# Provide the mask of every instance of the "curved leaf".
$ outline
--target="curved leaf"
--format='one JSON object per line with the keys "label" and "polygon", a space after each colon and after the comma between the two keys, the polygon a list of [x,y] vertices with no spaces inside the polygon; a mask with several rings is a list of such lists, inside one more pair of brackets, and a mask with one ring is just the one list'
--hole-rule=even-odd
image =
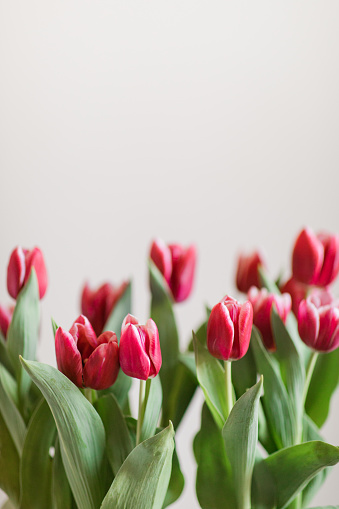
{"label": "curved leaf", "polygon": [[161,383],[159,377],[155,377],[154,379],[148,379],[146,383],[146,390],[149,393],[145,395],[146,405],[144,412],[143,420],[141,429],[140,440],[141,442],[153,436],[156,430],[158,422],[162,404],[162,392]]}
{"label": "curved leaf", "polygon": [[179,363],[176,370],[172,388],[169,399],[169,404],[171,419],[176,430],[177,430],[180,423],[195,393],[198,383],[196,376],[196,369],[195,365],[194,354],[189,353],[185,354],[180,354],[179,359]]}
{"label": "curved leaf", "polygon": [[36,356],[36,350],[38,338],[40,321],[39,302],[39,291],[37,277],[33,267],[28,281],[20,292],[16,304],[11,322],[8,330],[7,349],[17,377],[19,393],[22,401],[27,394],[31,383],[31,379],[22,367],[19,358],[20,355],[29,360],[34,360]]}
{"label": "curved leaf", "polygon": [[55,440],[56,428],[52,414],[45,400],[41,400],[32,417],[29,423],[25,440],[22,454],[20,474],[21,486],[21,494],[20,509],[45,509],[52,506],[51,490],[52,472],[52,459],[49,453],[52,446]]}
{"label": "curved leaf", "polygon": [[128,508],[149,509],[161,509],[165,498],[170,478],[172,458],[174,447],[174,432],[172,424],[171,424],[161,432],[153,437],[141,443],[132,451],[123,464],[115,478],[102,504],[101,509],[124,509]]}
{"label": "curved leaf", "polygon": [[324,424],[328,416],[331,398],[335,391],[339,385],[339,348],[338,348],[332,352],[319,354],[317,360],[307,395],[305,408],[307,413],[319,428]]}
{"label": "curved leaf", "polygon": [[251,504],[251,483],[257,445],[258,439],[258,413],[259,399],[262,391],[263,381],[262,376],[260,381],[244,393],[235,404],[230,413],[223,428],[222,433],[223,439],[225,444],[226,454],[230,464],[232,472],[234,487],[239,509],[249,508]]}
{"label": "curved leaf", "polygon": [[231,469],[229,461],[226,454],[224,443],[221,431],[217,425],[206,403],[204,403],[202,411],[201,428],[194,440],[194,451],[197,463],[196,491],[200,506],[204,509],[234,509],[236,506],[236,501]]}
{"label": "curved leaf", "polygon": [[332,466],[339,462],[339,449],[329,444],[318,441],[312,441],[283,449],[269,456],[261,462],[255,465],[254,473],[255,483],[261,487],[261,496],[264,496],[265,492],[270,491],[274,493],[274,506],[268,506],[283,509],[296,497],[309,481],[325,467]]}
{"label": "curved leaf", "polygon": [[176,501],[180,496],[184,488],[185,482],[184,477],[181,470],[178,458],[175,447],[174,449],[172,463],[172,467],[170,479],[166,495],[165,500],[162,507],[164,508],[170,505]]}
{"label": "curved leaf", "polygon": [[17,397],[17,385],[15,381],[8,372],[5,367],[0,365],[0,411],[16,446],[19,455],[21,455],[26,432],[26,427],[20,413],[13,400]]}
{"label": "curved leaf", "polygon": [[16,446],[0,412],[0,488],[6,493],[16,507],[19,503],[20,491],[19,479],[20,459]]}
{"label": "curved leaf", "polygon": [[55,368],[44,364],[32,361],[26,361],[22,359],[22,363],[27,372],[42,392],[52,412],[58,431],[63,462],[71,488],[77,504],[82,509],[98,509],[107,490],[107,460],[105,452],[105,432],[101,419],[93,407],[70,380]]}
{"label": "curved leaf", "polygon": [[103,422],[106,434],[106,445],[107,455],[111,465],[114,475],[116,475],[121,466],[134,447],[133,446],[128,428],[122,412],[116,399],[113,394],[109,394],[100,398],[96,401],[95,406]]}
{"label": "curved leaf", "polygon": [[52,495],[52,509],[71,509],[76,508],[69,483],[66,474],[62,461],[59,440],[57,436],[55,443],[55,450],[53,463],[52,470],[52,485],[51,489]]}

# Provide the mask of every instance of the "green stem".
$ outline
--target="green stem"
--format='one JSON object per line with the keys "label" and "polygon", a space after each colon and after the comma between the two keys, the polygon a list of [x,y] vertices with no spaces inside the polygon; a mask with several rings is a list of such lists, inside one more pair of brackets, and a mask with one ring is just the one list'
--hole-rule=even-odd
{"label": "green stem", "polygon": [[88,401],[92,404],[93,402],[93,396],[92,389],[90,388],[84,388],[83,391],[84,395]]}
{"label": "green stem", "polygon": [[234,402],[233,395],[233,389],[231,373],[231,361],[224,361],[225,377],[226,408],[227,413],[227,417],[228,417],[233,407]]}
{"label": "green stem", "polygon": [[146,408],[151,384],[151,379],[147,379],[147,381],[141,380],[140,379],[139,394],[138,417],[137,425],[136,440],[136,445],[140,444],[142,426],[144,418]]}
{"label": "green stem", "polygon": [[318,352],[314,351],[311,354],[308,364],[306,372],[306,376],[305,381],[303,395],[302,404],[304,408],[306,400],[308,392],[308,391],[313,373],[318,356]]}

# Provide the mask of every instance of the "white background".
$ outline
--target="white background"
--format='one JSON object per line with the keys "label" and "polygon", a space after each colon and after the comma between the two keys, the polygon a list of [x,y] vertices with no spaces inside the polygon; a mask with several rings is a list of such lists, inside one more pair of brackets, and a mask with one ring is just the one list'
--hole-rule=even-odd
{"label": "white background", "polygon": [[[14,246],[40,246],[45,253],[51,282],[43,303],[42,339],[39,349],[40,360],[55,364],[50,316],[67,329],[79,312],[79,293],[86,277],[94,286],[107,279],[117,283],[132,276],[134,288],[134,313],[143,321],[150,315],[146,263],[150,240],[155,236],[185,244],[195,242],[200,256],[193,298],[177,307],[183,348],[188,343],[190,332],[204,316],[204,303],[212,305],[226,293],[234,294],[234,268],[237,252],[263,246],[272,275],[290,271],[290,253],[296,233],[305,225],[339,233],[338,208],[339,116],[339,5],[338,1],[254,1],[148,0],[140,1],[38,0],[0,0],[0,108],[1,213],[0,302],[9,302],[5,288],[7,259]],[[172,508],[198,508],[194,495],[195,464],[191,451],[191,441],[199,426],[202,396],[197,397],[177,437],[180,459],[188,482],[184,494]],[[339,504],[337,466],[315,500],[314,505]],[[332,404],[330,421],[323,430],[328,442],[338,444],[339,393]]]}

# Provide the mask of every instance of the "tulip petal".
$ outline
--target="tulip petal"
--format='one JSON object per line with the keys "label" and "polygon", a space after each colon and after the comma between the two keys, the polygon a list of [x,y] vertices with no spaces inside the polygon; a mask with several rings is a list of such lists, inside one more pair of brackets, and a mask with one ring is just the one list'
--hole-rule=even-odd
{"label": "tulip petal", "polygon": [[121,330],[122,333],[126,326],[130,324],[137,325],[139,324],[138,319],[134,316],[130,314],[128,314],[124,319],[122,323]]}
{"label": "tulip petal", "polygon": [[160,239],[155,239],[152,244],[150,253],[150,257],[156,266],[163,276],[167,283],[169,283],[171,277],[172,271],[172,257],[171,252],[168,246]]}
{"label": "tulip petal", "polygon": [[208,349],[213,356],[219,359],[228,360],[232,350],[234,335],[234,326],[232,320],[231,320],[229,311],[225,304],[221,302],[215,305],[212,310],[208,321],[207,332],[207,345]]}
{"label": "tulip petal", "polygon": [[158,373],[161,367],[162,363],[162,359],[160,346],[158,329],[155,323],[152,319],[148,319],[145,326],[146,340],[146,352],[148,353],[151,363],[149,377],[151,378],[155,377]]}
{"label": "tulip petal", "polygon": [[119,370],[119,350],[117,341],[112,341],[100,344],[89,357],[84,367],[83,372],[85,386],[97,390],[101,390],[106,389],[113,385],[117,378]]}
{"label": "tulip petal", "polygon": [[119,347],[119,358],[121,369],[126,375],[143,380],[147,380],[149,376],[151,363],[149,358],[145,351],[145,334],[137,327],[133,323],[128,323],[122,331]]}
{"label": "tulip petal", "polygon": [[324,260],[323,265],[316,281],[316,284],[320,286],[327,286],[337,277],[339,269],[339,236],[324,234],[320,234],[316,237],[318,237],[324,248]]}
{"label": "tulip petal", "polygon": [[295,243],[292,256],[292,267],[293,277],[299,281],[306,284],[311,284],[316,283],[324,258],[324,249],[322,244],[310,229],[307,228],[302,230]]}
{"label": "tulip petal", "polygon": [[26,268],[25,255],[24,250],[20,247],[15,248],[10,257],[7,272],[7,288],[9,293],[12,298],[16,299],[18,294],[22,287],[24,283]]}
{"label": "tulip petal", "polygon": [[56,357],[58,369],[76,385],[82,388],[82,362],[80,353],[77,348],[76,343],[72,335],[60,327],[57,330],[55,337],[55,343]]}
{"label": "tulip petal", "polygon": [[12,318],[13,310],[4,306],[0,305],[0,331],[6,339],[8,328]]}
{"label": "tulip petal", "polygon": [[237,360],[241,358],[247,353],[250,341],[252,328],[253,324],[253,308],[251,303],[247,300],[241,307],[238,320],[238,335],[237,333],[238,341],[234,340],[231,354],[230,359]]}
{"label": "tulip petal", "polygon": [[25,283],[27,282],[30,275],[31,269],[33,266],[36,272],[39,286],[39,294],[41,299],[43,298],[47,290],[48,282],[47,272],[42,252],[39,248],[35,247],[32,251],[27,251],[25,256],[26,260],[26,270],[24,282]]}
{"label": "tulip petal", "polygon": [[170,286],[175,302],[183,302],[189,295],[192,289],[195,271],[196,261],[196,249],[194,245],[191,246],[186,250],[176,259],[177,255],[176,251],[177,251],[178,246],[169,246],[172,252],[172,260],[173,266]]}
{"label": "tulip petal", "polygon": [[299,334],[304,343],[311,347],[315,347],[316,343],[319,333],[320,324],[319,313],[315,305],[311,301],[310,299],[306,299],[301,302],[299,306],[298,317],[298,328]]}
{"label": "tulip petal", "polygon": [[97,338],[95,333],[88,319],[84,315],[80,315],[74,322],[72,326],[69,331],[73,337],[81,354],[82,360],[85,361],[91,354],[98,345]]}

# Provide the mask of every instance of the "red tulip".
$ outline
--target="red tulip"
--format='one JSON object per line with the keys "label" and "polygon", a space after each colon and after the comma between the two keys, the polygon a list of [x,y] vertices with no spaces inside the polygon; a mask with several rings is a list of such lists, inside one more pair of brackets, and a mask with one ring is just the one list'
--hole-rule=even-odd
{"label": "red tulip", "polygon": [[258,252],[254,252],[250,255],[239,255],[238,260],[236,275],[236,285],[239,291],[245,293],[249,290],[251,286],[261,287],[261,285],[258,270],[260,266],[265,266],[262,255]]}
{"label": "red tulip", "polygon": [[243,357],[248,350],[253,322],[253,311],[251,303],[248,301],[242,304],[231,297],[226,296],[217,304],[213,307],[208,321],[207,330],[207,346],[209,351],[214,357],[224,360],[237,360]]}
{"label": "red tulip", "polygon": [[276,310],[283,322],[285,323],[288,315],[291,309],[291,298],[289,294],[285,293],[281,295],[270,293],[264,288],[260,290],[253,286],[248,293],[248,298],[253,306],[253,322],[262,334],[264,346],[270,351],[274,351],[276,347],[273,336],[271,324],[271,314],[273,305],[275,305]]}
{"label": "red tulip", "polygon": [[339,271],[339,236],[322,233],[315,235],[309,228],[305,228],[299,235],[295,243],[292,256],[292,265],[293,277],[302,283],[320,286],[326,286],[333,282]]}
{"label": "red tulip", "polygon": [[30,251],[17,246],[13,251],[10,257],[7,272],[7,286],[9,294],[15,299],[16,299],[19,293],[28,280],[29,278],[32,266],[35,269],[37,276],[39,288],[39,292],[40,300],[44,296],[46,291],[48,282],[47,277],[47,273],[43,255],[40,249],[36,247]]}
{"label": "red tulip", "polygon": [[77,318],[68,332],[60,327],[56,331],[55,342],[56,354],[58,369],[76,385],[79,387],[88,387],[97,390],[106,389],[115,383],[119,370],[119,349],[116,334],[110,331],[105,332],[97,337],[91,325],[86,317],[82,315]]}
{"label": "red tulip", "polygon": [[317,306],[312,298],[308,298],[302,301],[299,307],[298,318],[298,329],[301,339],[310,347],[317,351],[324,352],[329,352],[335,349],[339,346],[339,308],[333,304],[321,306]]}
{"label": "red tulip", "polygon": [[13,306],[7,307],[0,305],[0,331],[4,337],[5,338],[7,337],[7,333],[12,317],[14,309],[14,307]]}
{"label": "red tulip", "polygon": [[89,320],[97,336],[101,334],[108,319],[116,304],[125,291],[128,284],[127,282],[123,282],[120,286],[116,287],[109,283],[105,283],[95,290],[91,290],[87,283],[83,288],[81,300],[81,311]]}
{"label": "red tulip", "polygon": [[129,314],[125,318],[122,325],[120,342],[119,347],[119,352],[120,364],[123,372],[129,376],[143,380],[155,377],[159,372],[162,362],[158,330],[155,322],[151,319],[147,320],[146,325],[139,325],[138,320],[133,316]]}
{"label": "red tulip", "polygon": [[150,257],[161,273],[168,284],[172,293],[175,302],[181,302],[188,298],[192,289],[194,278],[196,262],[196,250],[194,245],[184,249],[180,244],[171,244],[167,246],[162,240],[158,239],[151,244]]}

